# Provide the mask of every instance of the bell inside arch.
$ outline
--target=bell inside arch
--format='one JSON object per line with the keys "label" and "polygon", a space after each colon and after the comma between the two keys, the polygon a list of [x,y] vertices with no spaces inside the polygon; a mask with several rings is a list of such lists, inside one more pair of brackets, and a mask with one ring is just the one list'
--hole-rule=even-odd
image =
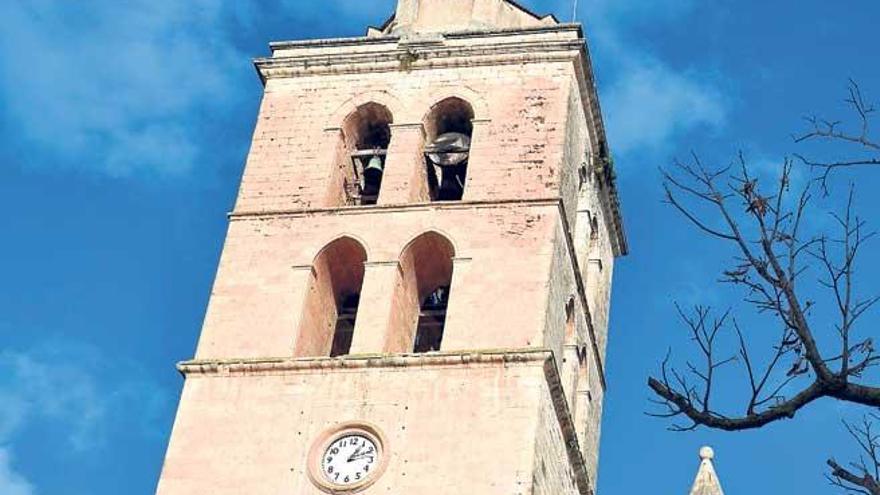
{"label": "bell inside arch", "polygon": [[470,136],[456,132],[448,132],[437,137],[426,149],[427,156],[435,164],[441,167],[450,167],[462,165],[468,160],[469,156],[471,141]]}
{"label": "bell inside arch", "polygon": [[374,155],[369,161],[367,165],[364,169],[364,180],[363,195],[366,197],[378,196],[384,172],[384,163],[382,159],[379,155]]}

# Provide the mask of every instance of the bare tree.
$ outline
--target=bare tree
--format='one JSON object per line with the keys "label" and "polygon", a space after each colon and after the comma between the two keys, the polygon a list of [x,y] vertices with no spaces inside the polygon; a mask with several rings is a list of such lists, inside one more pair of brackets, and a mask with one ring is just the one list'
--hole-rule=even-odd
{"label": "bare tree", "polygon": [[820,179],[823,189],[827,192],[828,180],[832,172],[838,169],[862,166],[880,166],[880,136],[873,136],[871,124],[877,113],[877,108],[866,100],[861,89],[857,83],[850,80],[848,97],[845,101],[855,114],[857,124],[855,130],[844,129],[843,121],[824,119],[812,116],[806,118],[810,128],[805,132],[794,137],[796,143],[806,143],[814,141],[830,141],[850,145],[854,147],[845,157],[836,159],[809,158],[802,154],[797,154],[798,159],[821,172]]}
{"label": "bare tree", "polygon": [[[686,374],[670,368],[668,358],[663,364],[660,377],[649,379],[649,385],[660,398],[666,410],[662,415],[687,417],[691,424],[675,428],[690,429],[701,425],[731,431],[759,428],[774,421],[794,417],[798,410],[821,398],[832,398],[875,407],[880,406],[880,388],[860,383],[860,379],[866,371],[880,362],[871,338],[856,338],[855,325],[868,309],[878,302],[878,298],[858,299],[853,284],[857,257],[864,244],[873,234],[866,232],[865,222],[853,214],[851,190],[844,214],[833,216],[840,232],[836,235],[805,236],[802,227],[812,196],[808,186],[789,201],[792,164],[787,162],[773,191],[765,194],[741,157],[734,173],[730,167],[715,171],[708,170],[696,156],[690,164],[677,163],[677,174],[664,172],[667,201],[703,232],[734,245],[736,254],[720,281],[744,288],[746,301],[760,313],[770,313],[775,319],[777,336],[773,356],[767,363],[759,363],[752,357],[737,321],[729,312],[710,322],[711,309],[697,307],[692,316],[679,311],[705,358],[705,365],[700,368],[688,362]],[[821,349],[809,314],[816,303],[801,296],[800,284],[811,262],[819,266],[824,275],[817,283],[830,291],[830,298],[839,316],[832,331],[838,337],[836,349]],[[751,391],[740,414],[726,414],[712,408],[713,376],[718,367],[740,362]],[[728,322],[736,333],[740,348],[726,359],[718,359],[717,334]],[[683,196],[716,209],[719,219],[717,227],[701,216]],[[797,382],[804,382],[796,392],[785,392]]]}
{"label": "bare tree", "polygon": [[[678,162],[663,172],[666,201],[701,232],[732,247],[732,260],[722,271],[720,282],[743,290],[743,301],[758,314],[768,317],[771,324],[743,327],[731,308],[719,313],[700,305],[688,311],[676,305],[679,316],[696,346],[700,362],[687,361],[683,369],[672,366],[670,353],[662,363],[659,375],[647,381],[661,409],[652,415],[685,420],[673,422],[671,428],[682,432],[703,426],[728,431],[756,429],[777,421],[794,418],[798,411],[817,401],[829,399],[880,408],[880,381],[873,383],[869,374],[880,362],[872,337],[859,335],[857,323],[880,297],[859,298],[854,285],[858,256],[873,234],[854,211],[854,188],[844,198],[841,213],[831,213],[833,227],[827,232],[806,227],[817,203],[814,192],[818,188],[828,197],[831,172],[846,167],[880,165],[880,144],[869,135],[874,110],[855,83],[851,83],[847,101],[859,117],[859,132],[846,132],[840,122],[808,118],[811,130],[794,138],[798,144],[825,140],[858,146],[852,156],[835,161],[796,155],[796,159],[821,173],[796,191],[792,184],[794,162],[786,159],[779,176],[766,185],[751,170],[742,154],[730,167],[707,168],[695,154],[689,162]],[[842,465],[831,458],[829,480],[850,493],[880,494],[879,438],[870,414],[859,426],[845,423],[847,430],[862,451],[859,461]],[[718,371],[729,366],[741,375],[746,391],[737,410],[726,411],[716,407]],[[813,314],[821,307],[821,318]]]}
{"label": "bare tree", "polygon": [[860,424],[856,425],[844,422],[845,427],[855,443],[859,446],[860,452],[859,460],[850,463],[848,467],[841,466],[833,459],[826,461],[832,472],[827,476],[831,483],[849,493],[872,495],[880,495],[880,442],[880,435],[875,429],[875,421],[879,419],[877,415],[872,414],[863,418]]}

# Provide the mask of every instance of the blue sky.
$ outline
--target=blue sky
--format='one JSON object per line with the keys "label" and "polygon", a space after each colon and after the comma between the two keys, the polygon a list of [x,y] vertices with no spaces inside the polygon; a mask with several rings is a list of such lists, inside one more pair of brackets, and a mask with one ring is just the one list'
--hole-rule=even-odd
{"label": "blue sky", "polygon": [[[365,25],[380,23],[393,8],[393,0],[228,0],[83,0],[5,0],[0,6],[0,224],[0,495],[153,494],[181,383],[172,363],[192,356],[253,124],[262,88],[248,60],[265,52],[269,40],[359,35]],[[797,151],[790,138],[806,113],[842,115],[847,78],[853,77],[880,101],[880,71],[874,51],[880,4],[869,0],[819,1],[580,0],[577,18],[587,24],[633,253],[617,267],[608,363],[609,382],[601,459],[600,494],[686,493],[697,466],[697,449],[706,442],[716,446],[719,470],[728,493],[835,493],[822,478],[824,458],[832,452],[844,459],[851,450],[842,433],[840,418],[857,418],[859,410],[827,402],[810,408],[793,423],[775,425],[759,433],[667,432],[668,423],[646,417],[649,394],[644,382],[671,345],[685,353],[686,338],[674,316],[673,302],[723,304],[728,293],[713,285],[727,248],[696,236],[661,200],[657,168],[694,150],[710,162],[725,163],[740,149],[763,171],[771,175],[785,155]],[[859,210],[869,219],[880,218],[872,191],[880,182],[880,172],[861,170],[839,177],[859,183]],[[868,250],[861,285],[866,293],[880,293],[880,256]],[[571,18],[571,2],[559,0],[524,1],[535,10]],[[872,314],[865,327],[879,322]]]}

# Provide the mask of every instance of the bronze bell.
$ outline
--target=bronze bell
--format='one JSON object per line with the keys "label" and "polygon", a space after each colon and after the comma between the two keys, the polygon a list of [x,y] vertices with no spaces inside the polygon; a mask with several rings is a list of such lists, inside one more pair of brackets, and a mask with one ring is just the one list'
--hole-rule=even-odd
{"label": "bronze bell", "polygon": [[381,175],[384,171],[384,165],[380,156],[374,155],[369,161],[367,166],[364,171],[365,176],[368,176],[372,174],[376,174]]}
{"label": "bronze bell", "polygon": [[375,155],[370,160],[364,171],[364,195],[374,195],[378,193],[384,171],[384,166],[381,156]]}

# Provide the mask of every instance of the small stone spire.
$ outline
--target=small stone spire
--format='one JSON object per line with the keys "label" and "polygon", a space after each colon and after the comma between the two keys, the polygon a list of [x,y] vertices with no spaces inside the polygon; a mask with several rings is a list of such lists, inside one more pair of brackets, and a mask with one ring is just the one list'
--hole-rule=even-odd
{"label": "small stone spire", "polygon": [[707,446],[702,448],[700,451],[701,464],[691,491],[689,495],[723,495],[723,491],[719,480],[713,465],[713,460],[715,456],[713,448]]}

